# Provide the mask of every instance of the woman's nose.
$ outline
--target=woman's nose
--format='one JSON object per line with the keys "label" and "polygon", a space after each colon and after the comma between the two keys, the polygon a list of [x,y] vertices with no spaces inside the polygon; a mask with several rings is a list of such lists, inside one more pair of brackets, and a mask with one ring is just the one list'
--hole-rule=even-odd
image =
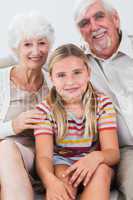
{"label": "woman's nose", "polygon": [[34,45],[32,49],[32,54],[34,55],[38,55],[40,51],[38,45]]}

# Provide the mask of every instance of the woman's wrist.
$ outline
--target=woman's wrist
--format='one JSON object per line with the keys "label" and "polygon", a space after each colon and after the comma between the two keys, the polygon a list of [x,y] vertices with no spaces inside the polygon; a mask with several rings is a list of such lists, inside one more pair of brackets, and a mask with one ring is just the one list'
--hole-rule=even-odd
{"label": "woman's wrist", "polygon": [[19,134],[20,132],[20,131],[16,124],[16,120],[14,120],[16,119],[12,120],[12,128],[15,134]]}

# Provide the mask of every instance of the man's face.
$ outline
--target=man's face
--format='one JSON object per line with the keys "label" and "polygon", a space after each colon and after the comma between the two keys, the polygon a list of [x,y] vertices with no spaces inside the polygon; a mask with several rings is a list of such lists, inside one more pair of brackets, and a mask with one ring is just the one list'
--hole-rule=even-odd
{"label": "man's face", "polygon": [[84,14],[81,19],[78,23],[78,26],[80,30],[81,34],[87,43],[88,43],[91,50],[96,56],[100,57],[105,59],[110,57],[117,49],[119,44],[119,18],[116,12],[114,11],[110,12],[106,10],[105,9],[99,0],[96,0],[87,10]]}

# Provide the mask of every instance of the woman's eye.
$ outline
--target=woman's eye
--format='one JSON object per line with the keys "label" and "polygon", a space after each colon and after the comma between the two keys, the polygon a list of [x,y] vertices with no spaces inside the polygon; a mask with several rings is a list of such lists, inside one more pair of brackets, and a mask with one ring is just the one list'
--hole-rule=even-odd
{"label": "woman's eye", "polygon": [[46,45],[46,43],[44,42],[39,42],[40,45]]}
{"label": "woman's eye", "polygon": [[29,47],[27,46],[31,46],[31,43],[25,43],[24,46]]}

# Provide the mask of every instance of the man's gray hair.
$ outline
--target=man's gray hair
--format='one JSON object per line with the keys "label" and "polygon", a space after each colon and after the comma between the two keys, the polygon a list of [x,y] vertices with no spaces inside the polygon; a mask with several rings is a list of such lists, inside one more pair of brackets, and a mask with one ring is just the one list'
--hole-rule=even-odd
{"label": "man's gray hair", "polygon": [[50,47],[51,47],[54,41],[54,29],[50,23],[48,22],[46,18],[37,11],[32,11],[32,12],[25,14],[19,14],[13,17],[13,19],[8,29],[8,43],[10,48],[17,48],[19,44],[22,39],[27,38],[27,39],[35,36],[45,38],[48,40]]}
{"label": "man's gray hair", "polygon": [[[74,19],[76,22],[77,24],[79,21],[80,18],[81,20],[81,16],[84,15],[84,14],[90,6],[96,2],[98,1],[96,0],[76,0],[76,2],[74,10]],[[116,10],[113,5],[108,2],[108,0],[99,0],[99,1],[107,11],[111,12],[115,10]]]}

